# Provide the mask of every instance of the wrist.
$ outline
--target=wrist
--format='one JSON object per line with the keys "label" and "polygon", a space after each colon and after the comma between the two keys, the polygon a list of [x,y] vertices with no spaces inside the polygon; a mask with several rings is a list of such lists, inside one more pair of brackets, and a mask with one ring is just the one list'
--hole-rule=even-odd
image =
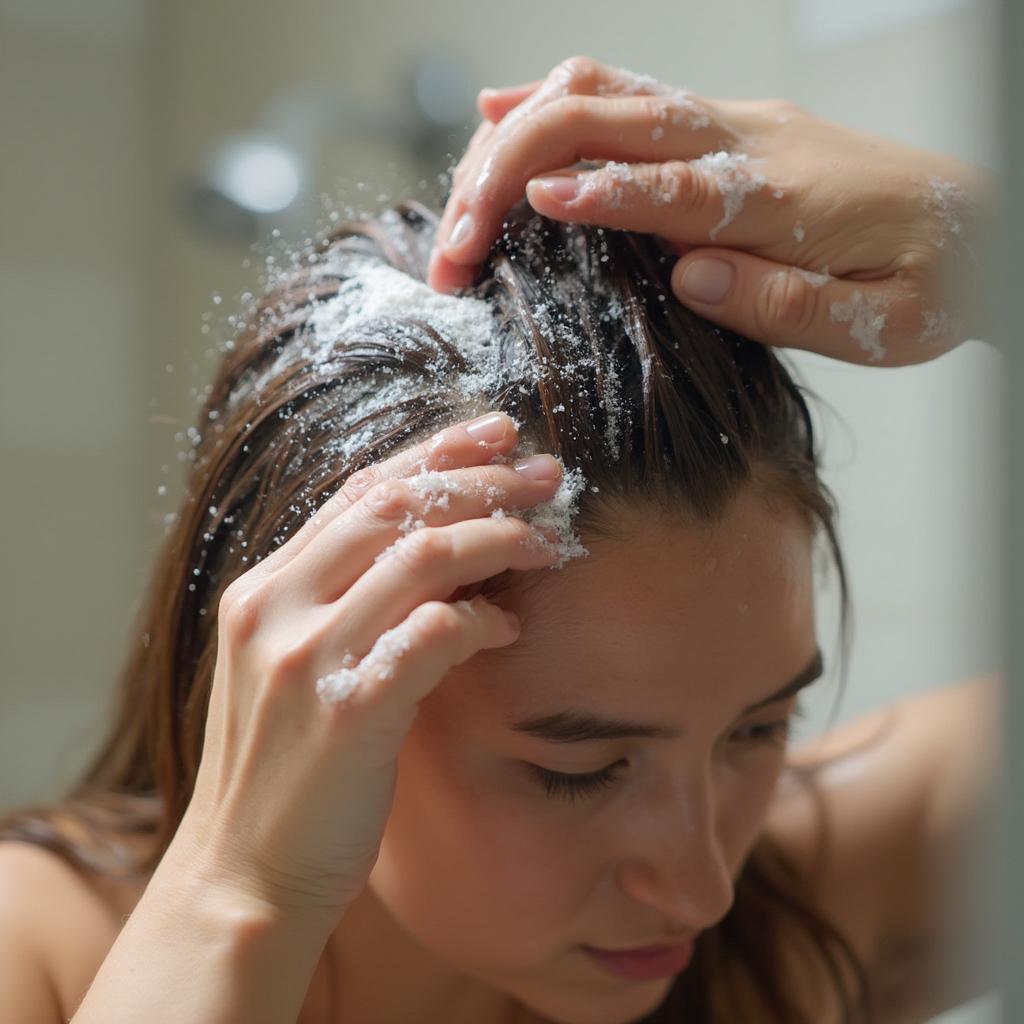
{"label": "wrist", "polygon": [[265,887],[237,872],[224,871],[210,863],[210,858],[180,830],[155,870],[147,891],[153,890],[160,901],[188,918],[191,925],[204,928],[211,938],[220,936],[231,946],[246,947],[270,941],[278,934],[286,934],[313,944],[325,941],[339,921],[345,909],[314,905],[286,905],[271,898]]}

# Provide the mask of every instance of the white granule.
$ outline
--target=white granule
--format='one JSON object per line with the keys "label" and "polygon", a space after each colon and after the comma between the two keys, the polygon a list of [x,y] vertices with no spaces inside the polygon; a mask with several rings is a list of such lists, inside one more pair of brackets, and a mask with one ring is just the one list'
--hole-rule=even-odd
{"label": "white granule", "polygon": [[[244,373],[229,396],[229,403],[251,401],[294,366],[309,361],[317,371],[328,375],[363,340],[378,342],[381,322],[408,318],[421,321],[458,346],[468,365],[467,371],[451,374],[450,391],[453,411],[461,412],[467,396],[495,393],[511,378],[524,378],[528,386],[537,383],[542,369],[533,355],[516,346],[514,364],[503,369],[498,354],[500,331],[492,305],[473,297],[445,295],[365,252],[336,251],[327,255],[313,270],[315,276],[337,275],[343,278],[338,293],[314,306],[295,343],[285,346],[271,365],[260,372]],[[398,427],[405,420],[404,404],[422,394],[427,387],[423,381],[408,380],[387,366],[351,381],[338,391],[339,421],[351,426],[325,445],[325,454],[335,461],[346,462],[388,427]],[[397,329],[388,345],[418,347],[415,339]]]}
{"label": "white granule", "polygon": [[596,93],[600,96],[612,96],[662,94],[670,89],[648,74],[639,74],[620,67],[612,68],[613,74],[611,81],[607,82],[599,82],[596,87]]}
{"label": "white granule", "polygon": [[658,141],[665,135],[664,129],[660,125],[656,125],[650,132],[650,137],[652,141]]}
{"label": "white granule", "polygon": [[610,161],[601,168],[582,176],[583,181],[579,193],[580,198],[595,194],[599,195],[608,207],[617,209],[622,207],[625,203],[627,195],[624,185],[635,181],[632,169],[627,163]]}
{"label": "white granule", "polygon": [[945,343],[951,338],[958,340],[956,336],[962,329],[962,319],[952,316],[944,310],[933,311],[923,310],[921,316],[923,329],[918,338],[918,342],[924,345],[935,345]]}
{"label": "white granule", "polygon": [[450,495],[464,495],[465,491],[450,474],[437,471],[428,471],[422,463],[418,475],[406,477],[406,483],[417,497],[425,498],[424,512],[436,507],[448,510],[450,503]]}
{"label": "white granule", "polygon": [[767,184],[767,179],[761,175],[751,173],[747,166],[751,159],[745,154],[732,154],[725,151],[719,151],[688,162],[698,171],[708,175],[714,182],[723,199],[725,210],[723,219],[709,232],[709,239],[714,240],[721,229],[731,223],[742,209],[747,195],[760,189]]}
{"label": "white granule", "polygon": [[[559,568],[572,558],[585,556],[590,553],[580,542],[573,529],[572,521],[577,509],[578,499],[585,486],[583,474],[578,468],[566,472],[563,465],[563,475],[558,489],[550,499],[527,508],[516,514],[531,526],[552,529],[559,538],[555,543],[538,534],[542,545],[558,552],[560,558],[550,568]],[[467,494],[449,473],[426,471],[425,464],[419,462],[420,474],[405,478],[413,491],[427,500],[424,511],[434,507],[448,508],[449,494]],[[427,525],[423,519],[415,517],[412,512],[408,512],[398,528],[403,536]],[[497,486],[489,484],[480,489],[487,507],[506,496]],[[375,563],[393,554],[403,538],[401,537],[375,557]],[[507,456],[497,454],[491,461],[492,465],[515,461],[518,456],[513,453]],[[492,518],[504,518],[509,515],[503,508],[497,507],[490,514]]]}
{"label": "white granule", "polygon": [[[966,192],[954,182],[933,176],[927,180],[931,191],[925,197],[925,205],[928,210],[936,215],[951,234],[958,235],[962,232],[962,224],[958,213],[969,201]],[[940,247],[945,246],[946,237],[939,237],[936,244]]]}
{"label": "white granule", "polygon": [[684,126],[692,130],[699,130],[709,127],[711,123],[710,115],[694,101],[689,90],[685,89],[666,88],[661,94],[666,96],[666,101],[657,103],[654,114],[662,121],[669,121],[675,126]]}
{"label": "white granule", "polygon": [[345,700],[358,686],[360,681],[356,673],[352,669],[358,663],[350,653],[346,653],[343,658],[341,668],[318,679],[315,685],[316,693],[322,702]]}
{"label": "white granule", "polygon": [[849,332],[850,336],[863,349],[870,354],[871,361],[878,361],[884,357],[887,350],[880,342],[880,336],[886,322],[886,314],[880,311],[885,308],[886,302],[885,297],[872,293],[866,296],[860,290],[856,290],[848,302],[833,302],[830,307],[830,319],[834,322],[851,324]]}
{"label": "white granule", "polygon": [[411,648],[411,641],[403,623],[381,634],[372,648],[357,666],[351,653],[346,653],[341,668],[318,679],[315,685],[317,695],[323,703],[343,701],[359,688],[367,677],[382,681],[393,678],[397,660]]}
{"label": "white granule", "polygon": [[[580,468],[566,469],[559,459],[563,472],[562,479],[554,495],[546,501],[534,505],[517,514],[530,525],[554,531],[559,538],[557,542],[552,542],[538,535],[542,545],[558,552],[559,558],[550,568],[559,568],[572,558],[586,556],[590,552],[581,543],[573,528],[573,520],[577,510],[579,498],[586,486],[586,481]],[[491,458],[492,465],[516,461],[520,456],[514,452],[507,456],[499,454]],[[502,509],[496,509],[490,514],[495,518],[503,518],[507,513]]]}
{"label": "white granule", "polygon": [[805,239],[805,231],[801,224],[798,222],[793,229],[793,235],[797,242],[801,242]]}
{"label": "white granule", "polygon": [[822,287],[833,279],[828,272],[828,267],[826,266],[821,274],[801,268],[793,268],[793,271],[809,283],[816,288]]}

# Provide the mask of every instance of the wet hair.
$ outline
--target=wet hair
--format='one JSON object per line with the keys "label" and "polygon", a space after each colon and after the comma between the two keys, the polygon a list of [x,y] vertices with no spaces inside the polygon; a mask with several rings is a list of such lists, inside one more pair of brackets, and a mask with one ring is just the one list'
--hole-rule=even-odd
{"label": "wet hair", "polygon": [[[837,535],[835,501],[821,480],[812,421],[804,393],[778,351],[711,324],[674,301],[669,282],[673,263],[650,236],[550,221],[520,203],[511,213],[476,282],[459,297],[427,298],[426,261],[439,218],[417,202],[403,202],[376,216],[335,226],[254,305],[224,354],[193,431],[186,493],[153,572],[121,678],[109,734],[75,785],[56,803],[17,810],[0,822],[0,838],[32,842],[55,852],[80,871],[143,880],[158,863],[179,825],[196,780],[216,656],[218,600],[229,583],[291,536],[352,474],[468,415],[494,409],[506,411],[520,426],[520,452],[551,451],[581,485],[572,496],[580,534],[618,535],[621,503],[647,502],[683,523],[714,524],[748,486],[797,512],[831,552],[840,584],[843,684],[850,633],[846,575]],[[794,864],[764,836],[757,841],[737,880],[734,903],[720,923],[699,936],[694,959],[647,1022],[754,1019],[729,1002],[740,989],[756,993],[758,1022],[810,1023],[785,974],[783,950],[803,949],[836,994],[848,1023],[872,1020],[868,976],[847,938],[812,906]],[[377,289],[370,317],[371,281],[387,279],[426,304],[426,313]],[[467,309],[466,320],[430,316],[431,302],[444,311]],[[477,588],[495,594],[503,582],[496,577]]]}

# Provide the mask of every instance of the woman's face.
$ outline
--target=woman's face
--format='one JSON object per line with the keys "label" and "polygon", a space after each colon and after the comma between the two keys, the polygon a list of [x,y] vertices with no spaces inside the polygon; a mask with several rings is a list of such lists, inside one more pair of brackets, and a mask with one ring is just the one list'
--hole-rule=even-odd
{"label": "woman's face", "polygon": [[[581,945],[611,949],[684,942],[720,921],[732,905],[734,880],[758,836],[785,756],[784,721],[797,704],[794,696],[745,712],[805,672],[817,653],[813,613],[810,533],[797,516],[747,492],[735,502],[727,518],[708,531],[667,524],[641,508],[619,521],[629,541],[584,538],[592,554],[500,599],[523,617],[521,638],[506,650],[483,652],[454,670],[425,701],[401,756],[395,802],[369,887],[397,922],[434,956],[548,1016],[578,1022],[626,1020],[651,1011],[666,995],[672,978],[638,981],[613,976],[590,960]],[[674,734],[670,739],[635,736],[558,743],[525,731],[522,724],[570,714],[645,723]],[[608,781],[573,794],[562,786],[549,794],[532,766],[573,775],[610,770]]]}

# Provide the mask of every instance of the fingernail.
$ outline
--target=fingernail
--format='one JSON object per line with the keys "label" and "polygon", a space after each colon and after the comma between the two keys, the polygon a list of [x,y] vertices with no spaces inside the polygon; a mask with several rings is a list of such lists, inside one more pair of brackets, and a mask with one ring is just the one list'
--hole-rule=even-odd
{"label": "fingernail", "polygon": [[566,202],[574,200],[579,192],[579,182],[575,176],[555,176],[551,177],[542,177],[531,179],[526,187],[532,186],[542,191],[542,194],[558,202]]}
{"label": "fingernail", "polygon": [[454,227],[448,240],[445,244],[445,248],[456,247],[469,238],[473,228],[473,219],[470,213],[467,211],[459,218]]}
{"label": "fingernail", "polygon": [[514,463],[513,468],[527,478],[538,481],[548,481],[557,479],[561,477],[561,468],[558,462],[549,454],[539,454]]}
{"label": "fingernail", "polygon": [[735,270],[732,264],[723,260],[711,258],[700,258],[688,265],[678,285],[684,297],[703,304],[717,304],[723,301],[733,286],[735,279]]}
{"label": "fingernail", "polygon": [[465,429],[473,439],[493,444],[502,441],[505,436],[507,427],[507,419],[502,413],[491,413],[477,418],[466,424]]}

